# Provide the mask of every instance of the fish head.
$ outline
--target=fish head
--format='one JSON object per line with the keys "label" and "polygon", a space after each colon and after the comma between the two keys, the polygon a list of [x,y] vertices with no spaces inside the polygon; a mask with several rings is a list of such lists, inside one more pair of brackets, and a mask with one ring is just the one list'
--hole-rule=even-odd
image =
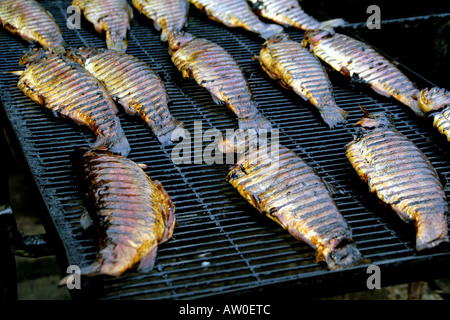
{"label": "fish head", "polygon": [[426,113],[439,110],[449,105],[450,105],[450,92],[445,89],[441,88],[434,87],[430,89],[427,88],[420,91],[417,95],[418,108],[423,112]]}
{"label": "fish head", "polygon": [[310,49],[314,49],[315,46],[324,38],[326,38],[332,36],[332,32],[325,30],[309,30],[304,33],[303,41],[302,39],[302,45],[307,48]]}
{"label": "fish head", "polygon": [[168,38],[169,52],[171,55],[184,46],[189,42],[195,38],[193,35],[186,32],[180,31],[171,31]]}
{"label": "fish head", "polygon": [[370,113],[365,112],[365,116],[363,117],[357,122],[352,126],[356,127],[360,127],[363,131],[370,130],[378,128],[394,128],[395,126],[394,122],[390,115],[387,114],[383,112],[379,112],[368,114]]}
{"label": "fish head", "polygon": [[22,54],[19,61],[19,65],[25,65],[31,63],[32,63],[41,59],[44,59],[49,56],[53,54],[53,53],[45,49],[41,48],[30,48],[22,53]]}

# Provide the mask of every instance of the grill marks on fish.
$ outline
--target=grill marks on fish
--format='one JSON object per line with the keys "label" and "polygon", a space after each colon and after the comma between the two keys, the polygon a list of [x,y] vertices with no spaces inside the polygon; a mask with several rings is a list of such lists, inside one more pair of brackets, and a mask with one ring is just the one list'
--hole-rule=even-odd
{"label": "grill marks on fish", "polygon": [[235,28],[242,28],[246,30],[257,34],[264,39],[283,31],[283,27],[275,24],[267,24],[261,21],[258,17],[252,10],[246,0],[190,0],[190,3],[194,5],[198,9],[206,14],[210,19],[223,24],[228,27]]}
{"label": "grill marks on fish", "polygon": [[367,44],[342,34],[336,33],[332,34],[322,31],[306,31],[303,44],[309,47],[315,55],[327,63],[334,69],[358,82],[364,83],[368,85],[376,92],[381,95],[388,97],[392,97],[410,108],[419,116],[423,116],[423,113],[418,109],[417,100],[417,95],[419,91],[411,80],[403,73],[391,62]]}
{"label": "grill marks on fish", "polygon": [[324,68],[319,60],[311,53],[299,43],[290,39],[288,35],[282,34],[277,36],[270,38],[263,44],[259,57],[260,65],[271,78],[278,80],[284,88],[291,89],[305,100],[308,101],[319,110],[323,119],[331,129],[339,124],[346,122],[348,112],[338,107],[334,99],[332,85]]}
{"label": "grill marks on fish", "polygon": [[0,3],[0,22],[2,26],[12,33],[21,36],[24,40],[38,43],[43,47],[58,53],[64,53],[65,42],[59,27],[51,14],[41,5],[37,1],[31,0],[2,0]]}
{"label": "grill marks on fish", "polygon": [[107,48],[123,52],[127,50],[128,45],[127,38],[127,32],[130,28],[130,20],[133,16],[133,12],[126,0],[73,0],[72,5],[77,6],[82,10],[86,19],[93,24],[97,32],[102,33],[106,33],[106,40]]}
{"label": "grill marks on fish", "polygon": [[189,4],[188,0],[132,0],[132,3],[135,8],[153,21],[154,27],[159,31],[161,31],[161,41],[167,41],[170,32],[173,31],[175,32],[180,31],[188,24]]}
{"label": "grill marks on fish", "polygon": [[447,221],[448,207],[445,192],[432,165],[427,158],[413,142],[396,130],[391,120],[381,113],[366,116],[356,124],[361,126],[353,142],[349,144],[346,154],[350,162],[362,180],[368,184],[371,192],[376,194],[378,198],[389,206],[404,220],[413,222],[416,229],[416,247],[418,251],[432,248],[443,242],[448,242],[448,225]]}
{"label": "grill marks on fish", "polygon": [[[106,275],[118,277],[138,263],[138,271],[146,272],[152,269],[155,261],[158,245],[167,241],[172,237],[175,223],[175,207],[170,197],[158,181],[152,181],[138,165],[130,160],[114,154],[105,149],[91,150],[85,151],[81,158],[80,166],[81,188],[85,197],[85,205],[98,231],[99,241],[98,253],[95,261],[89,266],[82,268],[81,273],[86,276]],[[63,279],[62,284],[67,279]]]}
{"label": "grill marks on fish", "polygon": [[301,7],[298,0],[248,0],[255,12],[265,18],[273,21],[279,24],[304,30],[314,30],[325,29],[335,27],[342,25],[345,21],[341,19],[336,19],[328,21],[322,23],[306,13]]}
{"label": "grill marks on fish", "polygon": [[169,40],[169,48],[173,63],[185,78],[189,78],[193,79],[210,93],[215,102],[220,105],[224,104],[236,115],[239,120],[239,127],[242,129],[271,129],[271,123],[261,115],[256,106],[248,81],[239,65],[229,53],[222,47],[212,42],[202,38],[197,38],[187,33],[186,32],[171,33]]}
{"label": "grill marks on fish", "polygon": [[150,66],[143,61],[133,56],[128,54],[106,49],[88,48],[78,48],[80,49],[68,51],[67,56],[71,59],[78,62],[104,85],[112,99],[122,106],[127,113],[133,115],[139,115],[152,130],[160,142],[164,145],[170,144],[172,136],[178,132],[182,132],[183,124],[174,117],[173,117],[168,108],[169,100],[164,84],[158,75],[154,72]]}
{"label": "grill marks on fish", "polygon": [[283,146],[265,146],[245,153],[227,175],[227,181],[254,207],[261,213],[279,224],[295,238],[306,242],[316,250],[316,261],[325,261],[330,269],[338,269],[361,263],[366,262],[353,242],[350,230],[322,179],[307,163],[294,152]]}
{"label": "grill marks on fish", "polygon": [[103,86],[89,73],[78,64],[70,61],[63,56],[40,49],[36,51],[32,50],[21,56],[21,64],[26,64],[26,68],[18,82],[18,86],[27,96],[40,105],[52,111],[62,117],[68,118],[81,125],[87,125],[97,137],[97,141],[92,147],[107,146],[112,152],[127,156],[130,151],[130,147],[117,115],[118,110]]}

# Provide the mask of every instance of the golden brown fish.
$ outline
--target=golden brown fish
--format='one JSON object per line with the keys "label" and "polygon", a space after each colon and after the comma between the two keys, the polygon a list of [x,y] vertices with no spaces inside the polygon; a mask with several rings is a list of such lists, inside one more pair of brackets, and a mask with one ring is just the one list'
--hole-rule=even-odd
{"label": "golden brown fish", "polygon": [[346,22],[342,19],[337,19],[321,22],[306,13],[301,7],[298,0],[247,0],[251,5],[253,10],[258,14],[263,17],[285,26],[294,27],[303,30],[324,30],[336,27],[341,26]]}
{"label": "golden brown fish", "polygon": [[0,3],[0,22],[2,26],[12,33],[20,36],[27,41],[39,43],[43,47],[58,53],[64,52],[65,42],[59,27],[54,20],[53,16],[41,5],[37,1],[31,0],[2,0]]}
{"label": "golden brown fish", "polygon": [[329,191],[320,176],[301,158],[294,152],[283,146],[271,144],[245,152],[228,174],[227,181],[254,207],[261,213],[279,224],[295,238],[306,242],[316,250],[316,261],[325,261],[330,269],[339,269],[367,262],[362,256],[352,239],[351,231],[335,203]]}
{"label": "golden brown fish", "polygon": [[261,66],[266,73],[272,78],[279,81],[282,86],[293,91],[305,100],[308,101],[318,109],[323,119],[331,129],[341,123],[346,122],[347,112],[336,105],[334,98],[332,85],[324,68],[319,60],[310,52],[299,43],[290,39],[289,35],[281,34],[270,38],[264,43],[260,52],[259,61]]}
{"label": "golden brown fish", "polygon": [[424,113],[433,117],[433,126],[438,129],[439,132],[447,137],[447,140],[450,141],[450,93],[448,90],[441,88],[435,88],[437,87],[429,89],[427,88],[420,91],[418,95],[418,106],[420,110]]}
{"label": "golden brown fish", "polygon": [[432,165],[427,158],[413,142],[396,130],[393,121],[384,113],[367,114],[356,124],[359,129],[353,141],[348,146],[346,154],[350,162],[362,180],[368,184],[371,192],[376,194],[378,198],[389,206],[404,220],[413,223],[416,229],[416,247],[418,251],[434,247],[443,242],[448,242],[448,225],[447,220],[448,206],[444,190]]}
{"label": "golden brown fish", "polygon": [[126,112],[131,115],[139,115],[148,125],[162,144],[166,145],[171,143],[172,135],[183,132],[183,124],[171,115],[168,107],[169,99],[164,84],[157,74],[152,70],[150,66],[143,61],[131,55],[112,50],[95,48],[80,48],[75,50],[68,50],[67,55],[70,59],[79,63],[105,86],[111,98],[123,107]]}
{"label": "golden brown fish", "polygon": [[262,22],[252,10],[246,0],[189,0],[196,8],[205,13],[210,19],[223,24],[228,27],[235,28],[242,28],[246,30],[257,34],[264,39],[283,31],[283,27],[275,24],[269,24]]}
{"label": "golden brown fish", "polygon": [[197,38],[188,33],[180,32],[175,33],[173,31],[169,36],[169,51],[174,64],[185,78],[189,78],[193,79],[201,86],[208,90],[214,100],[218,104],[224,104],[236,115],[239,121],[239,127],[242,129],[271,129],[271,123],[264,117],[259,112],[254,101],[252,93],[247,80],[242,70],[238,64],[228,52],[220,46],[212,42],[202,38]]}
{"label": "golden brown fish", "polygon": [[170,31],[181,31],[188,24],[189,4],[188,0],[132,0],[132,4],[138,11],[146,16],[153,21],[154,27],[159,31],[161,31],[161,41],[166,42],[168,38]]}
{"label": "golden brown fish", "polygon": [[27,96],[40,105],[64,118],[68,118],[81,125],[87,125],[98,138],[93,147],[106,146],[113,152],[126,156],[130,153],[130,146],[121,126],[116,105],[111,99],[102,84],[78,64],[69,60],[63,56],[40,49],[41,50],[31,50],[23,54],[20,61],[21,65],[26,64],[26,69],[21,75],[17,85]]}
{"label": "golden brown fish", "polygon": [[[90,265],[81,269],[81,275],[88,276],[106,275],[111,276],[120,276],[139,262],[138,271],[149,272],[153,267],[157,252],[158,245],[167,241],[172,237],[175,224],[175,207],[170,197],[158,181],[152,181],[138,165],[129,159],[113,154],[106,149],[90,150],[84,151],[79,163],[80,169],[81,190],[84,197],[85,206],[93,224],[97,228],[99,240],[96,260]],[[67,280],[67,276],[60,282],[62,286]],[[87,227],[86,223],[82,222],[83,226]],[[88,219],[83,216],[84,222]]]}
{"label": "golden brown fish", "polygon": [[123,52],[126,52],[128,46],[127,37],[127,32],[130,28],[130,20],[133,16],[133,10],[126,0],[72,0],[72,5],[77,6],[83,11],[85,18],[94,25],[96,31],[100,33],[106,33],[106,40],[107,48]]}
{"label": "golden brown fish", "polygon": [[325,31],[307,31],[304,36],[303,45],[307,46],[316,56],[327,63],[334,69],[351,78],[356,81],[366,84],[379,94],[388,97],[392,97],[412,109],[417,115],[421,116],[425,115],[418,109],[417,102],[417,95],[419,91],[415,86],[412,81],[393,64],[378,52],[367,44],[345,35],[337,33],[332,33]]}

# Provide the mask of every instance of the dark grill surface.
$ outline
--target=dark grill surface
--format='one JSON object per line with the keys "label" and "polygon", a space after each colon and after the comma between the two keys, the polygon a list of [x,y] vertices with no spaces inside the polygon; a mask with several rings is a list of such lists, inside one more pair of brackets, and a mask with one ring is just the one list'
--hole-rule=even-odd
{"label": "dark grill surface", "polygon": [[[176,299],[210,297],[220,294],[255,293],[264,289],[297,286],[297,291],[306,293],[314,289],[318,291],[340,287],[343,292],[353,284],[364,289],[367,265],[344,271],[328,271],[325,265],[314,263],[314,250],[304,243],[295,240],[276,224],[256,212],[225,180],[230,164],[174,164],[171,160],[172,147],[162,147],[149,129],[140,120],[121,113],[121,121],[132,148],[129,158],[136,162],[148,164],[147,175],[161,182],[175,202],[177,223],[173,239],[159,247],[154,271],[143,275],[132,270],[119,278],[102,280],[99,298]],[[216,42],[230,52],[246,72],[260,110],[280,132],[280,143],[295,151],[313,166],[333,188],[337,204],[352,230],[355,240],[363,255],[391,276],[391,280],[384,278],[383,286],[401,279],[406,273],[411,279],[433,271],[432,277],[449,266],[450,254],[443,249],[437,252],[416,254],[414,228],[404,223],[392,212],[379,205],[359,179],[345,156],[346,144],[353,140],[351,125],[363,115],[359,105],[371,112],[387,111],[392,114],[399,130],[415,142],[429,158],[441,175],[448,195],[450,190],[445,181],[450,172],[447,142],[431,126],[430,121],[416,118],[405,107],[352,84],[341,75],[330,73],[338,105],[349,112],[348,126],[329,130],[314,109],[291,92],[286,91],[268,77],[251,58],[258,53],[263,41],[242,30],[232,30],[203,18],[193,8],[187,31]],[[0,35],[1,97],[6,114],[17,137],[49,212],[58,236],[62,241],[69,264],[83,266],[90,264],[95,256],[95,241],[82,228],[79,221],[83,208],[69,156],[75,149],[92,144],[95,138],[89,130],[55,117],[39,108],[16,87],[18,77],[5,72],[19,70],[18,59],[28,44],[4,31]],[[160,42],[158,33],[147,19],[136,12],[129,35],[129,53],[147,62],[163,79],[172,102],[171,111],[179,120],[184,121],[194,142],[194,121],[202,121],[203,132],[215,127],[222,132],[236,128],[237,122],[230,111],[214,104],[208,93],[189,80],[183,79],[170,60],[166,44]],[[40,1],[54,16],[70,46],[86,45],[104,47],[104,40],[83,17],[81,30],[69,30],[66,26],[66,10],[71,1]],[[296,40],[301,40],[302,32],[288,29],[288,33]],[[192,144],[193,157],[198,155]],[[203,148],[212,142],[204,141]]]}

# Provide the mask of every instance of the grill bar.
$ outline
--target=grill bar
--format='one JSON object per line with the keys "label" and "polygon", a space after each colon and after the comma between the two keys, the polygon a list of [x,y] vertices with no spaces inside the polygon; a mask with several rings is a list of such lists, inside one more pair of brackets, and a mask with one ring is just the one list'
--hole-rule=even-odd
{"label": "grill bar", "polygon": [[[304,294],[351,283],[356,287],[364,287],[367,276],[365,265],[344,271],[328,271],[326,266],[314,262],[314,250],[307,245],[294,239],[275,223],[257,213],[224,179],[232,164],[191,163],[175,165],[171,159],[172,148],[161,146],[148,128],[137,118],[120,113],[120,119],[132,149],[129,158],[138,163],[147,163],[146,173],[153,179],[159,180],[172,198],[177,208],[176,215],[178,223],[172,239],[159,247],[155,269],[147,274],[139,274],[133,270],[118,278],[109,278],[86,284],[86,292],[94,285],[102,287],[98,298],[107,299],[190,299],[228,294],[253,293],[296,286]],[[339,75],[330,72],[337,104],[349,112],[349,126],[329,130],[313,107],[268,78],[251,56],[258,54],[262,41],[254,36],[240,30],[228,29],[203,17],[192,9],[187,32],[216,42],[230,52],[246,72],[259,109],[280,132],[280,143],[300,154],[335,190],[334,199],[351,228],[356,242],[363,255],[392,274],[385,283],[404,279],[405,271],[410,280],[424,275],[408,273],[412,265],[421,266],[417,270],[442,269],[450,265],[450,253],[438,252],[417,255],[414,249],[414,231],[396,217],[394,213],[380,206],[359,180],[345,157],[345,145],[353,139],[351,127],[362,115],[359,105],[372,112],[389,111],[393,116],[398,129],[418,145],[445,179],[450,172],[447,142],[426,121],[415,118],[406,108],[354,85]],[[10,45],[10,51],[0,51],[1,98],[3,106],[47,208],[69,264],[84,266],[90,264],[95,256],[95,241],[82,229],[79,221],[83,208],[69,156],[75,149],[92,144],[95,138],[90,131],[54,117],[37,107],[16,87],[17,77],[8,73],[19,68],[17,63],[21,53],[29,45],[3,30],[0,34],[0,43]],[[222,132],[237,128],[237,121],[230,111],[215,104],[207,92],[189,80],[183,79],[170,60],[166,44],[160,42],[158,33],[147,19],[136,12],[129,34],[129,53],[147,62],[164,80],[171,102],[171,113],[182,121],[194,140],[195,123],[201,120],[203,132],[214,127]],[[69,45],[76,46],[86,45],[104,47],[104,39],[84,19],[80,30],[65,29],[66,9],[70,1],[40,1],[55,17]],[[293,39],[300,41],[303,33],[286,29]],[[192,157],[201,156],[192,145]],[[203,140],[202,151],[211,142]],[[445,190],[450,196],[450,188],[446,183]]]}

